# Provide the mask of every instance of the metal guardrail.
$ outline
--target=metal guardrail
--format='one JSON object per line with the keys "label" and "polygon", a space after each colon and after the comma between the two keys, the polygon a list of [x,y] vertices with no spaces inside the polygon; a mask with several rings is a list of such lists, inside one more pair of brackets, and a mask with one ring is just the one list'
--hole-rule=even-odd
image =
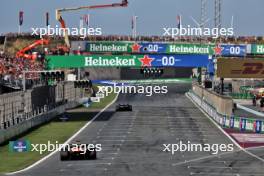
{"label": "metal guardrail", "polygon": [[258,119],[241,117],[232,115],[233,116],[229,116],[218,113],[213,107],[194,93],[195,92],[190,91],[188,94],[189,97],[200,107],[216,122],[221,126],[224,128],[236,129],[236,130],[252,132],[257,133],[264,133],[264,120],[260,120]]}

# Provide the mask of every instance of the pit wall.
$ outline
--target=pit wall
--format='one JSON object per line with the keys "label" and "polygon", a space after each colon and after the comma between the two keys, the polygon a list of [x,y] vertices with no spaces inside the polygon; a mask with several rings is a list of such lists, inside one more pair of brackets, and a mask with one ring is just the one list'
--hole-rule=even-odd
{"label": "pit wall", "polygon": [[213,120],[224,129],[229,129],[238,131],[243,132],[260,133],[264,133],[264,121],[262,120],[250,118],[235,116],[234,115],[230,116],[224,115],[217,112],[214,107],[213,107],[194,93],[195,92],[191,91],[187,93],[186,92],[187,97],[192,100],[192,102],[196,104],[198,106]]}
{"label": "pit wall", "polygon": [[212,91],[206,89],[199,85],[195,83],[192,86],[192,91],[200,98],[205,101],[214,108],[216,109],[217,113],[219,113],[224,115],[231,116],[232,115],[233,105],[234,102],[233,102],[232,98],[224,96],[219,95],[217,94]]}

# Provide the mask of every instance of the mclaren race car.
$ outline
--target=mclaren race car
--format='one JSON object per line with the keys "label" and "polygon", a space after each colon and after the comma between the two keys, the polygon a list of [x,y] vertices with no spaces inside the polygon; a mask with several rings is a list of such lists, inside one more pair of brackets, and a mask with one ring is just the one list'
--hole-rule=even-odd
{"label": "mclaren race car", "polygon": [[132,111],[132,105],[126,104],[118,104],[116,107],[116,111]]}
{"label": "mclaren race car", "polygon": [[92,147],[91,148],[91,144],[82,144],[78,143],[76,144],[67,144],[61,149],[60,153],[60,157],[61,161],[76,159],[79,160],[95,160],[97,158],[96,155],[96,149],[92,144]]}

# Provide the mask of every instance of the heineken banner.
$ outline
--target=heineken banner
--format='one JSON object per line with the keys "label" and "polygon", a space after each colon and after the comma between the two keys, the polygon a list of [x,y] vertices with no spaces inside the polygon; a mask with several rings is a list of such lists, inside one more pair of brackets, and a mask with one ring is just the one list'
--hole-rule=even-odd
{"label": "heineken banner", "polygon": [[256,54],[259,55],[257,54],[261,55],[264,54],[264,45],[262,45],[252,44],[251,47],[251,54]]}
{"label": "heineken banner", "polygon": [[141,43],[137,45],[140,47],[140,53],[168,53],[167,50],[167,44],[163,43]]}
{"label": "heineken banner", "polygon": [[207,67],[208,63],[209,63],[209,59],[208,55],[156,55],[150,54],[152,55],[96,55],[82,56],[78,55],[70,56],[47,56],[46,61],[48,69],[61,68],[73,68],[94,67],[137,67],[137,68],[146,66],[147,67]]}
{"label": "heineken banner", "polygon": [[222,44],[221,46],[220,44],[221,50],[221,54],[219,55],[224,56],[245,56],[246,54],[246,45],[234,45]]}
{"label": "heineken banner", "polygon": [[154,43],[143,43],[117,42],[88,42],[86,45],[86,50],[87,52],[98,53],[103,53],[107,52],[112,53],[150,53],[171,54],[206,54],[213,55],[214,53],[214,47],[213,45],[193,44],[176,44]]}
{"label": "heineken banner", "polygon": [[87,52],[98,53],[108,52],[111,53],[131,53],[132,51],[132,44],[127,42],[92,42],[90,43],[86,43],[86,50]]}
{"label": "heineken banner", "polygon": [[168,44],[167,49],[167,53],[187,54],[204,54],[213,55],[215,54],[214,51],[215,46],[211,45],[195,44]]}
{"label": "heineken banner", "polygon": [[246,45],[220,44],[222,45],[208,44],[201,44],[179,43],[164,43],[142,42],[90,42],[82,43],[84,42],[72,41],[72,46],[73,50],[79,50],[92,53],[131,53],[150,54],[154,53],[159,54],[205,54],[209,55],[230,56],[245,56],[246,52]]}

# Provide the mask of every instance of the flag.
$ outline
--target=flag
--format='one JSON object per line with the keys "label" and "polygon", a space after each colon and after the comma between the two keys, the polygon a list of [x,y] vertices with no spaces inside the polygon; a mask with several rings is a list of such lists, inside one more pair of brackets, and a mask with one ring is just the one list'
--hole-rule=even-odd
{"label": "flag", "polygon": [[87,14],[83,16],[84,23],[89,27],[90,17],[90,16],[91,15]]}
{"label": "flag", "polygon": [[84,23],[83,18],[84,17],[80,17],[80,29],[84,28],[83,27],[83,21]]}
{"label": "flag", "polygon": [[46,26],[49,26],[49,14],[50,13],[46,12]]}
{"label": "flag", "polygon": [[134,16],[132,16],[132,19],[131,28],[134,29]]}
{"label": "flag", "polygon": [[5,36],[0,36],[0,44],[4,44],[5,42]]}
{"label": "flag", "polygon": [[182,28],[181,27],[181,16],[180,15],[176,15],[178,16],[176,17],[178,29]]}
{"label": "flag", "polygon": [[135,24],[138,17],[139,16],[133,16],[132,19],[132,23],[131,26],[133,30],[135,28]]}
{"label": "flag", "polygon": [[21,11],[19,13],[19,25],[21,26],[23,23],[23,17],[24,13],[25,12]]}

